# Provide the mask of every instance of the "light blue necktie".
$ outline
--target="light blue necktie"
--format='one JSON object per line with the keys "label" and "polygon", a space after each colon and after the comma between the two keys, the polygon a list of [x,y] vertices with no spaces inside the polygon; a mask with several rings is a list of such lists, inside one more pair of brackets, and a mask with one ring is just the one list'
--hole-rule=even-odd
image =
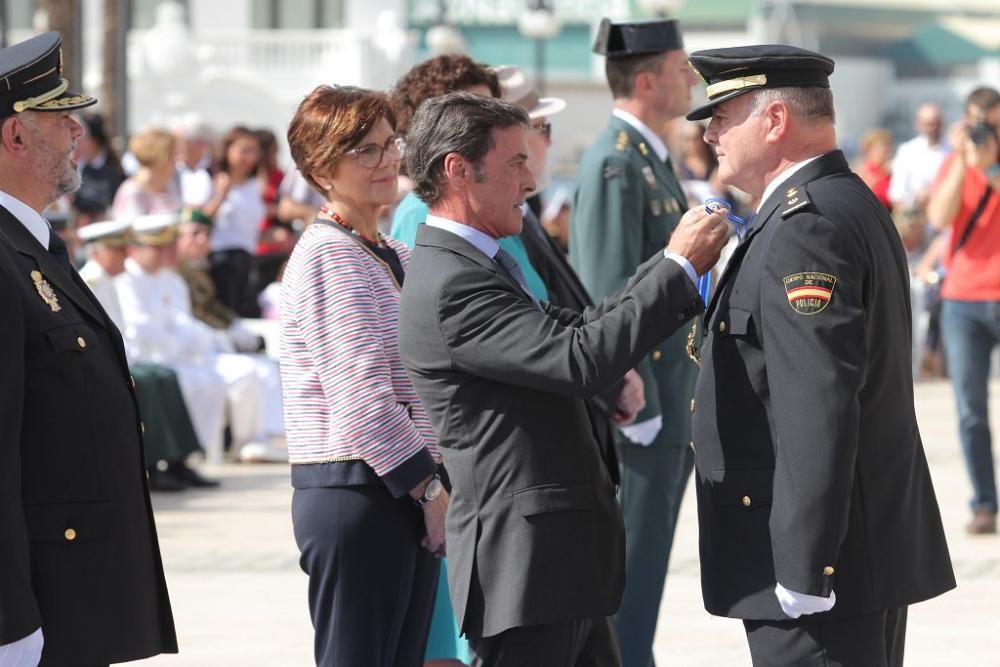
{"label": "light blue necktie", "polygon": [[498,249],[493,259],[520,287],[531,300],[535,307],[541,309],[541,305],[528,288],[525,277],[515,258],[503,248]]}

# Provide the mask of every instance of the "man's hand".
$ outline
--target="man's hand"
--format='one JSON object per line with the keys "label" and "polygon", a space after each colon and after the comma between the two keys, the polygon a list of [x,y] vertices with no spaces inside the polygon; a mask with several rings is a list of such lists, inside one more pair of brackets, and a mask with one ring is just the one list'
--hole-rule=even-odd
{"label": "man's hand", "polygon": [[443,489],[440,494],[435,500],[425,503],[422,507],[424,518],[426,534],[421,541],[421,545],[436,556],[442,557],[446,555],[445,542],[445,519],[449,502],[449,493]]}
{"label": "man's hand", "polygon": [[640,411],[645,407],[644,386],[642,379],[637,372],[633,369],[628,371],[624,377],[621,391],[619,395],[615,411],[611,420],[618,426],[624,426],[632,423]]}
{"label": "man's hand", "polygon": [[698,206],[686,212],[672,234],[666,251],[681,256],[690,262],[699,276],[707,272],[716,264],[729,237],[727,218],[728,211],[724,209],[708,214],[702,206]]}

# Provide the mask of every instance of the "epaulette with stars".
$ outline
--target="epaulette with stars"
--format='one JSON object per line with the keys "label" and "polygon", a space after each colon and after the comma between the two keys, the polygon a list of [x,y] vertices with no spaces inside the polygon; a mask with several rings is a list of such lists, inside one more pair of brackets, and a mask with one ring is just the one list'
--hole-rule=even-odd
{"label": "epaulette with stars", "polygon": [[782,218],[785,218],[807,206],[810,204],[806,187],[806,185],[790,186],[784,195],[786,195],[785,208],[781,213]]}

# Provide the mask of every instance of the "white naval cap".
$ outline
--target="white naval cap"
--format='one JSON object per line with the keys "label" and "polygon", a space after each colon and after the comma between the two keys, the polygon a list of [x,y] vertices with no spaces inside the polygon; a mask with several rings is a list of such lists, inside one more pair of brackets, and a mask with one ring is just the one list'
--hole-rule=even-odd
{"label": "white naval cap", "polygon": [[100,243],[104,245],[115,246],[127,245],[132,239],[132,224],[130,219],[118,219],[91,223],[77,229],[77,235],[83,243]]}
{"label": "white naval cap", "polygon": [[135,218],[132,223],[135,239],[140,245],[166,245],[176,240],[177,232],[177,226],[179,222],[179,213],[161,213],[141,216]]}

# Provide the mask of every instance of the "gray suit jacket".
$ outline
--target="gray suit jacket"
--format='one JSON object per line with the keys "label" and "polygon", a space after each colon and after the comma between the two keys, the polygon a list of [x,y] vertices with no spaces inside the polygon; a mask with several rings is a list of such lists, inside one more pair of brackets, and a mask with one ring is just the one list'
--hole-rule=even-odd
{"label": "gray suit jacket", "polygon": [[457,235],[426,225],[420,228],[402,295],[399,336],[402,359],[432,420],[453,486],[447,525],[450,591],[462,631],[473,637],[490,637],[513,627],[609,616],[618,609],[624,581],[624,537],[622,520],[614,489],[590,427],[584,402],[618,379],[653,347],[701,310],[701,300],[682,268],[658,254],[640,267],[626,289],[581,314],[546,305],[544,313],[533,306],[526,295],[491,259]]}

